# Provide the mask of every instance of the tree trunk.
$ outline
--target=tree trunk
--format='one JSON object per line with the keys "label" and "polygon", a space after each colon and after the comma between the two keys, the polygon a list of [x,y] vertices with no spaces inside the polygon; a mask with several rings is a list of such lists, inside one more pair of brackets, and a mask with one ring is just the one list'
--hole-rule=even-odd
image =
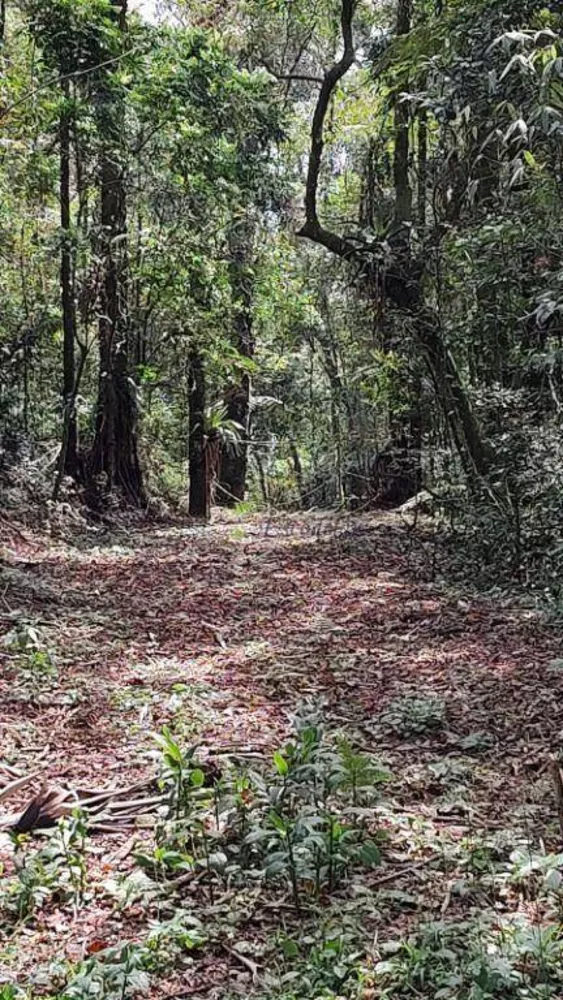
{"label": "tree trunk", "polygon": [[201,355],[195,347],[189,351],[189,374],[190,380],[189,395],[189,516],[210,520],[210,491],[211,487],[208,463],[205,429],[205,376]]}
{"label": "tree trunk", "polygon": [[[421,454],[422,450],[422,428],[423,424],[419,386],[411,384],[408,373],[398,375],[397,390],[399,397],[408,399],[408,411],[401,407],[399,412],[389,412],[389,442],[379,454],[376,461],[376,502],[383,507],[392,507],[400,505],[420,491],[422,480]],[[390,242],[400,251],[408,252],[411,240],[412,202],[413,196],[409,173],[410,143],[409,139],[410,107],[403,95],[409,84],[406,75],[394,92],[394,146],[393,169],[394,191],[394,224]],[[411,0],[399,0],[396,21],[396,36],[403,36],[409,33],[411,24]],[[384,349],[388,350],[390,345],[384,342]]]}
{"label": "tree trunk", "polygon": [[434,385],[436,394],[446,418],[467,475],[471,478],[486,477],[493,463],[494,456],[488,443],[483,439],[480,427],[471,407],[461,382],[459,374],[452,355],[444,342],[438,318],[429,308],[419,310],[416,323],[416,333],[418,340],[424,351],[427,363]]}
{"label": "tree trunk", "polygon": [[306,503],[306,491],[305,489],[302,465],[298,450],[294,442],[290,440],[289,445],[289,449],[293,466],[301,509],[305,509]]}
{"label": "tree trunk", "polygon": [[254,451],[254,458],[257,469],[259,482],[263,500],[265,506],[269,507],[270,502],[267,479],[264,468],[261,455],[256,448]]}
{"label": "tree trunk", "polygon": [[[229,387],[225,395],[226,415],[228,420],[236,422],[242,429],[238,448],[222,448],[216,492],[216,500],[220,505],[232,507],[245,499],[250,423],[250,402],[251,382],[250,375],[246,372],[240,378],[237,383]],[[254,342],[252,324],[253,278],[251,267],[253,236],[250,226],[245,226],[240,233],[231,236],[231,253],[230,278],[235,308],[234,327],[236,347],[241,357],[252,359],[254,352]]]}
{"label": "tree trunk", "polygon": [[74,287],[74,275],[71,224],[71,114],[69,106],[70,96],[70,84],[66,79],[62,85],[62,95],[65,102],[61,113],[60,128],[60,206],[61,240],[60,279],[63,328],[63,431],[58,475],[54,495],[55,500],[62,476],[67,475],[76,479],[79,471],[77,422],[75,409],[76,393],[75,360],[76,314]]}
{"label": "tree trunk", "polygon": [[410,412],[390,421],[390,443],[378,453],[374,469],[376,485],[375,505],[392,508],[399,506],[418,493],[422,486],[422,468],[421,464],[422,430],[419,406]]}
{"label": "tree trunk", "polygon": [[[410,110],[408,100],[404,98],[403,91],[407,89],[409,79],[405,78],[404,82],[405,86],[397,88],[394,95],[394,147],[393,170],[395,201],[395,228],[407,242],[410,234],[406,227],[410,224],[412,216],[412,190],[409,177],[409,136]],[[399,0],[397,9],[396,26],[396,35],[400,37],[406,35],[410,32],[411,20],[411,0]]]}
{"label": "tree trunk", "polygon": [[425,108],[421,108],[418,113],[418,127],[417,136],[418,140],[417,159],[417,224],[419,231],[420,240],[424,243],[426,228],[426,208],[427,186],[428,164],[428,136],[427,111]]}
{"label": "tree trunk", "polygon": [[[124,169],[121,162],[120,141],[123,116],[120,96],[111,91],[111,83],[105,83],[101,98],[102,156],[101,163],[101,246],[105,269],[101,295],[101,312],[99,323],[100,370],[95,438],[90,461],[90,473],[96,477],[104,475],[108,490],[116,489],[131,505],[144,506],[145,498],[137,441],[137,416],[135,390],[129,369],[127,278],[127,225]],[[125,29],[126,0],[113,0],[121,29]]]}

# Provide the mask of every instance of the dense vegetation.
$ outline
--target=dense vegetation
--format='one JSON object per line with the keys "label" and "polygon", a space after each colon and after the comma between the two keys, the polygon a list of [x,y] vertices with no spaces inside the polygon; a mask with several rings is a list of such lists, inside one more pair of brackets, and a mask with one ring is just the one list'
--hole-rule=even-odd
{"label": "dense vegetation", "polygon": [[55,498],[73,482],[87,505],[177,503],[189,494],[191,514],[208,517],[211,495],[230,506],[244,500],[277,506],[395,506],[427,487],[453,527],[473,538],[479,562],[487,564],[492,550],[504,571],[526,582],[554,583],[560,567],[561,253],[561,16],[556,3],[359,3],[171,4],[155,24],[108,0],[7,3],[2,25],[2,396],[2,466],[5,473],[23,461],[40,464]]}
{"label": "dense vegetation", "polygon": [[[393,658],[443,599],[447,617],[474,613],[468,602],[441,592],[409,591],[415,623],[404,627],[391,590],[409,576],[436,587],[435,543],[451,577],[489,593],[514,593],[557,620],[563,598],[563,16],[561,0],[173,0],[135,5],[124,0],[0,0],[0,526],[18,520],[19,544],[32,544],[24,528],[51,527],[58,515],[112,528],[186,524],[206,575],[212,506],[232,509],[221,526],[261,511],[312,514],[289,523],[315,525],[314,511],[327,510],[340,548],[329,569],[360,595],[372,585],[361,514],[406,508],[423,527],[415,540],[389,518],[388,563],[404,577],[382,591],[395,617]],[[467,653],[462,680],[386,689],[373,739],[361,749],[354,712],[374,677],[354,674],[371,643],[367,610],[354,653],[341,652],[350,689],[361,691],[341,732],[337,711],[326,729],[323,665],[299,694],[324,696],[294,711],[294,734],[266,761],[216,760],[199,752],[200,730],[185,722],[202,691],[176,682],[170,695],[172,721],[131,694],[111,690],[135,738],[153,709],[160,723],[150,791],[155,837],[103,897],[128,925],[117,947],[85,931],[93,947],[30,986],[0,973],[0,1000],[47,996],[124,1000],[207,955],[225,954],[246,972],[232,995],[284,998],[433,997],[445,1000],[536,999],[562,996],[561,868],[554,818],[539,834],[510,822],[510,844],[494,833],[438,836],[413,809],[402,827],[385,788],[396,779],[379,763],[380,745],[429,740],[419,793],[464,798],[479,756],[510,737],[481,731],[479,711],[451,712],[447,699],[473,668]],[[49,583],[30,592],[14,550],[0,549],[1,614],[8,625],[0,656],[11,696],[40,715],[63,690],[63,711],[84,697],[57,665],[77,662],[73,621],[56,636],[49,616],[52,596],[50,555],[36,560]],[[66,816],[43,848],[27,841],[36,820],[10,826],[17,861],[0,899],[0,932],[9,940],[55,900],[78,915],[86,905],[91,806],[102,802],[98,793],[40,802]],[[401,841],[401,875],[425,866],[442,877],[432,923],[409,920],[416,899],[373,874]],[[260,663],[255,686],[267,685],[269,659],[259,630],[279,611],[275,599],[249,626],[242,660]],[[263,557],[299,586],[308,569],[279,545],[276,555],[256,549],[255,606],[273,581],[261,577]],[[334,648],[355,630],[321,617],[334,599],[321,558],[317,587],[329,597],[311,613],[314,637],[325,630]],[[155,536],[154,574],[166,563],[180,597],[165,608],[173,624],[184,584],[181,550]],[[240,612],[229,605],[224,623],[213,618],[213,572],[205,588],[210,603],[196,615],[224,653]],[[133,600],[137,559],[125,543],[103,567]],[[550,742],[558,724],[556,694],[540,772],[554,780],[563,822],[563,785]],[[236,535],[224,535],[218,573],[241,574]],[[94,629],[106,593],[101,582],[85,598],[85,623]],[[189,655],[171,627],[176,645],[163,665],[167,674]],[[152,631],[142,633],[147,662],[158,655],[158,615]],[[395,938],[376,944],[384,913],[401,924]],[[562,665],[544,644],[548,688]],[[508,646],[527,650],[536,633],[527,625]],[[72,553],[77,595],[88,557]],[[140,934],[135,905],[151,916],[152,931]],[[200,995],[227,996],[211,977]],[[288,912],[265,939],[275,907]],[[412,804],[410,777],[396,796]],[[164,585],[146,600],[172,601]],[[137,608],[127,627],[146,629]]]}

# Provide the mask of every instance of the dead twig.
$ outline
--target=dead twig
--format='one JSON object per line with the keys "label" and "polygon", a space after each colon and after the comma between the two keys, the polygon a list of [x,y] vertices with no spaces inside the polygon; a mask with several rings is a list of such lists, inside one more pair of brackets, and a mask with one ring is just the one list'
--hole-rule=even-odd
{"label": "dead twig", "polygon": [[17,778],[22,777],[21,771],[8,764],[4,762],[0,762],[0,769],[5,772],[13,778]]}
{"label": "dead twig", "polygon": [[136,829],[136,824],[133,822],[119,824],[102,822],[96,822],[90,827],[91,832],[96,832],[114,835],[120,834],[129,830]]}
{"label": "dead twig", "polygon": [[80,799],[102,799],[117,798],[124,795],[129,795],[135,792],[140,791],[150,786],[154,782],[154,778],[150,778],[124,787],[99,788],[77,787],[76,792]]}
{"label": "dead twig", "polygon": [[111,863],[116,864],[122,862],[130,855],[135,848],[138,842],[138,834],[135,834],[129,838],[125,844],[111,857]]}
{"label": "dead twig", "polygon": [[371,889],[376,889],[385,884],[426,866],[433,863],[443,857],[439,854],[434,854],[426,858],[406,866],[401,869],[392,871],[382,876],[373,883],[369,884]]}

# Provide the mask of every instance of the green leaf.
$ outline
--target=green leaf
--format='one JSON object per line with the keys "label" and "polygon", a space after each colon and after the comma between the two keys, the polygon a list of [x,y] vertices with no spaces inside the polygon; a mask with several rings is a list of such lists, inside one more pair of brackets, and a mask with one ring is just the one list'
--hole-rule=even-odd
{"label": "green leaf", "polygon": [[283,937],[280,942],[282,950],[286,958],[293,958],[299,956],[299,947],[297,943],[294,939],[287,937]]}
{"label": "green leaf", "polygon": [[362,863],[368,867],[378,867],[381,863],[381,852],[375,842],[367,840],[363,843],[359,852],[359,856]]}
{"label": "green leaf", "polygon": [[199,788],[203,786],[205,782],[205,776],[204,772],[200,768],[196,768],[191,772],[190,777],[190,782],[194,787]]}

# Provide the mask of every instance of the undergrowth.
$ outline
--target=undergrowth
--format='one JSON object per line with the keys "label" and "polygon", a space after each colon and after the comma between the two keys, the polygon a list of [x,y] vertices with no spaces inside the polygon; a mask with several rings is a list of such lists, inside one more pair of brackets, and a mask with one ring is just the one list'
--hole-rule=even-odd
{"label": "undergrowth", "polygon": [[[261,1000],[421,1000],[538,1000],[563,996],[563,855],[551,854],[525,840],[473,836],[441,844],[419,829],[400,833],[432,875],[446,877],[448,895],[435,906],[378,874],[397,849],[391,822],[393,779],[379,763],[336,735],[326,732],[318,713],[309,707],[296,716],[294,738],[274,754],[269,766],[240,769],[203,759],[197,746],[183,747],[168,728],[156,737],[163,802],[151,847],[136,851],[134,869],[104,883],[116,915],[143,914],[144,935],[115,943],[101,942],[80,963],[54,962],[40,990],[10,982],[0,986],[0,1000],[121,1000],[150,994],[158,978],[170,975],[193,976],[201,961],[224,962],[239,970],[227,1000],[243,996]],[[77,813],[61,822],[38,850],[26,837],[17,840],[17,871],[0,888],[0,917],[7,933],[41,918],[54,906],[76,912],[90,903],[89,866],[90,845],[83,815]],[[433,765],[432,778],[453,785],[467,778],[467,767]],[[418,732],[435,725],[442,712],[405,713]],[[395,914],[396,934],[389,939],[390,915]],[[409,912],[417,912],[416,925],[404,918]]]}

